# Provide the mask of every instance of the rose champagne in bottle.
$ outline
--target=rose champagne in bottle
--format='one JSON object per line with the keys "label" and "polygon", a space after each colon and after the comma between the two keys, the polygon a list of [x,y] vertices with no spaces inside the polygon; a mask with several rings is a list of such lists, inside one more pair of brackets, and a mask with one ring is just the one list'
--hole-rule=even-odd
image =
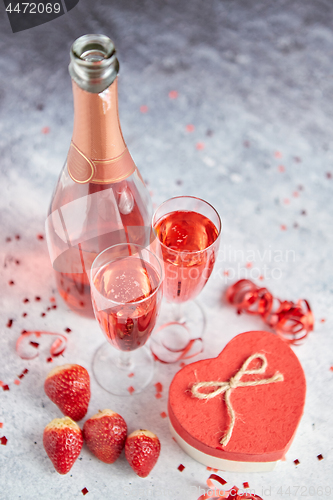
{"label": "rose champagne in bottle", "polygon": [[112,245],[129,242],[144,245],[148,244],[152,207],[148,191],[127,148],[122,135],[118,113],[117,80],[119,65],[112,40],[103,35],[84,35],[76,40],[71,49],[69,71],[72,79],[74,103],[74,123],[73,134],[66,162],[63,168],[53,195],[46,223],[46,234],[51,261],[56,275],[57,286],[60,294],[71,309],[83,315],[93,317],[93,312],[90,295],[89,274],[92,262],[99,252]]}

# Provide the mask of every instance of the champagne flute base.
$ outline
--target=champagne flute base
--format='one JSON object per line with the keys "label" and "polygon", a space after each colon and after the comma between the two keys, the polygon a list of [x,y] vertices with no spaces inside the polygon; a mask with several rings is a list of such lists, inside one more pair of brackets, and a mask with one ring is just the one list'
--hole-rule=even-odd
{"label": "champagne flute base", "polygon": [[118,396],[129,396],[134,395],[142,391],[149,384],[152,379],[154,370],[154,360],[152,354],[146,347],[142,347],[133,351],[124,352],[114,348],[107,341],[99,347],[95,353],[92,364],[93,373],[98,384],[105,390],[111,394]]}
{"label": "champagne flute base", "polygon": [[190,301],[179,304],[170,303],[163,301],[160,314],[154,331],[150,340],[150,346],[153,353],[156,358],[165,363],[173,363],[185,359],[193,358],[203,350],[203,339],[206,323],[206,318],[205,313],[201,305],[195,301]]}

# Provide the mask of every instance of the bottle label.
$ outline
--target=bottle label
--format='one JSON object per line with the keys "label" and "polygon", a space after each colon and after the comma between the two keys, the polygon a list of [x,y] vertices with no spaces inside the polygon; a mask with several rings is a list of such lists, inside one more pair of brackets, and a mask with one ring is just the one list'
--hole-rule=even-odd
{"label": "bottle label", "polygon": [[70,177],[76,182],[82,184],[87,183],[106,184],[119,182],[127,178],[135,171],[136,167],[134,162],[127,148],[118,157],[107,160],[88,159],[72,141],[67,158],[67,166]]}

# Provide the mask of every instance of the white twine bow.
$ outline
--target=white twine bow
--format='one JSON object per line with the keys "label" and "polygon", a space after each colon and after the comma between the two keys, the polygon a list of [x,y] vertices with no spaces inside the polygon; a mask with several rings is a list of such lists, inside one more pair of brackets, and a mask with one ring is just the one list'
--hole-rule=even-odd
{"label": "white twine bow", "polygon": [[[226,433],[220,442],[223,447],[227,445],[231,437],[235,423],[235,413],[230,401],[230,398],[232,390],[241,387],[255,386],[284,381],[283,375],[277,371],[272,377],[265,379],[261,379],[243,382],[240,380],[244,375],[261,374],[265,372],[268,365],[265,355],[259,353],[255,353],[248,358],[237,373],[227,382],[216,381],[204,382],[200,382],[193,384],[191,391],[193,396],[200,399],[211,399],[221,394],[225,393],[225,401],[230,419],[229,427]],[[258,358],[262,360],[262,364],[260,368],[249,370],[247,368],[253,360]],[[200,392],[201,388],[217,387],[216,390],[209,393],[204,393]]]}

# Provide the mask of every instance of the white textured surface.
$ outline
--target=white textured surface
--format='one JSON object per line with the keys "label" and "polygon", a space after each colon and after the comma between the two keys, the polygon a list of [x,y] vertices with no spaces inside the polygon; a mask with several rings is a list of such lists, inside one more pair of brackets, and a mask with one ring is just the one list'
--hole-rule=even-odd
{"label": "white textured surface", "polygon": [[[167,388],[178,366],[156,366],[155,382],[163,382],[163,397],[156,400],[153,384],[144,394],[125,399],[110,397],[93,382],[89,416],[108,406],[123,415],[131,431],[143,426],[157,433],[162,443],[161,457],[150,476],[144,480],[134,476],[123,455],[113,466],[102,464],[84,448],[70,475],[58,476],[42,448],[42,428],[60,413],[43,393],[43,381],[51,365],[45,362],[48,350],[41,348],[40,358],[27,362],[15,355],[15,343],[22,329],[44,329],[61,332],[69,326],[72,330],[65,355],[53,363],[79,362],[89,369],[92,353],[103,339],[96,322],[78,318],[57,298],[58,308],[41,317],[55,288],[45,242],[35,237],[42,232],[48,204],[70,142],[72,122],[72,96],[67,67],[71,42],[83,33],[103,32],[115,40],[121,65],[120,88],[120,114],[124,135],[144,178],[148,180],[156,205],[174,195],[189,194],[205,198],[218,209],[225,223],[220,256],[212,277],[201,297],[209,318],[203,357],[214,357],[235,334],[263,326],[259,319],[238,315],[220,299],[227,284],[251,272],[253,277],[266,272],[264,283],[277,297],[295,300],[302,297],[309,299],[316,317],[316,327],[303,346],[295,348],[306,374],[308,389],[304,416],[285,462],[279,463],[274,471],[264,474],[221,473],[228,489],[245,481],[265,500],[284,498],[333,498],[332,466],[333,356],[332,317],[332,230],[333,90],[332,67],[333,37],[333,4],[329,0],[221,1],[94,1],[82,0],[69,14],[42,26],[12,35],[2,1],[0,7],[0,28],[1,274],[0,380],[10,385],[10,391],[0,391],[0,435],[8,438],[7,446],[0,446],[0,499],[82,499],[82,487],[90,490],[86,498],[195,500],[204,492],[209,471],[182,452],[170,436],[167,420],[159,415],[167,409]],[[30,371],[17,387],[13,382],[25,367]],[[252,270],[245,267],[246,259],[255,258]],[[179,91],[176,99],[168,98],[171,90]],[[6,327],[8,318],[15,319],[11,328]],[[194,124],[194,132],[186,131],[187,124]],[[182,473],[176,469],[181,462],[186,467]],[[139,112],[142,105],[148,106],[148,113]],[[42,134],[43,127],[50,127],[49,134]],[[196,149],[198,143],[204,143],[204,149]]]}

